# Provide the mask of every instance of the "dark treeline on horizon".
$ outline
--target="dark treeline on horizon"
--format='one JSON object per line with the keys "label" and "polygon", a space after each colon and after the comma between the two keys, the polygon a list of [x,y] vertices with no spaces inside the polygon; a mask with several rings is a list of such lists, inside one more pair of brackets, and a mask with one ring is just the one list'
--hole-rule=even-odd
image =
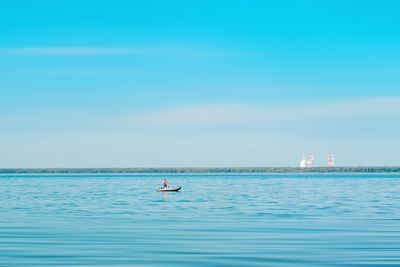
{"label": "dark treeline on horizon", "polygon": [[173,173],[352,173],[354,172],[359,173],[400,172],[400,166],[388,167],[376,167],[372,166],[370,167],[317,167],[309,168],[287,167],[217,167],[213,168],[207,167],[193,167],[171,168],[6,168],[0,169],[0,174],[30,174],[41,173],[45,174],[58,173],[62,174],[75,173],[86,173],[90,174],[97,173]]}

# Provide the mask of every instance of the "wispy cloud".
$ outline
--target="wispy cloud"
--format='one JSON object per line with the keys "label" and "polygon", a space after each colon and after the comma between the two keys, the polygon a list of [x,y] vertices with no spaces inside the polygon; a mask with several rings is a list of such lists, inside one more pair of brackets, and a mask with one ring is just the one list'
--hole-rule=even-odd
{"label": "wispy cloud", "polygon": [[174,44],[176,45],[153,46],[123,47],[16,47],[0,48],[0,55],[3,56],[119,56],[186,56],[184,57],[191,56],[201,57],[208,56],[222,56],[238,54],[238,52],[227,49],[220,49],[215,47],[187,44]]}
{"label": "wispy cloud", "polygon": [[381,98],[369,98],[305,105],[265,105],[239,104],[212,104],[177,107],[140,114],[134,114],[130,119],[133,123],[154,126],[196,126],[219,125],[251,124],[279,122],[280,123],[311,123],[334,120],[348,120],[378,117],[386,118],[392,116],[394,116],[400,119],[400,97],[385,97]]}
{"label": "wispy cloud", "polygon": [[340,155],[339,159],[342,165],[360,165],[398,164],[399,138],[400,129],[397,123],[400,119],[400,96],[391,98],[369,98],[310,105],[279,105],[275,106],[248,104],[208,104],[169,108],[145,112],[134,111],[130,114],[113,113],[109,114],[79,110],[59,110],[14,114],[0,114],[0,123],[7,126],[1,131],[0,145],[4,153],[0,155],[0,161],[3,166],[14,166],[19,164],[36,167],[44,166],[80,166],[84,165],[97,166],[155,166],[163,165],[174,166],[241,166],[250,165],[293,166],[297,165],[301,152],[312,150],[319,157],[321,164],[328,150],[332,149]]}
{"label": "wispy cloud", "polygon": [[36,125],[40,123],[44,125],[49,123],[56,124],[97,125],[112,129],[126,128],[135,129],[146,129],[146,127],[180,127],[184,129],[188,127],[225,126],[268,125],[305,125],[327,123],[332,123],[339,128],[343,128],[342,122],[356,123],[358,121],[373,123],[385,122],[397,126],[396,122],[400,119],[400,97],[381,97],[379,98],[365,98],[342,101],[337,101],[304,105],[265,105],[246,103],[227,103],[201,104],[186,106],[177,106],[149,111],[135,111],[126,114],[114,113],[109,115],[78,111],[74,113],[69,110],[61,110],[47,114],[37,113],[33,114],[5,115],[0,115],[0,122],[4,124]]}
{"label": "wispy cloud", "polygon": [[0,48],[0,55],[8,55],[31,56],[87,56],[110,55],[139,55],[147,53],[151,51],[150,49],[136,48],[114,48],[92,47],[25,47],[21,48]]}

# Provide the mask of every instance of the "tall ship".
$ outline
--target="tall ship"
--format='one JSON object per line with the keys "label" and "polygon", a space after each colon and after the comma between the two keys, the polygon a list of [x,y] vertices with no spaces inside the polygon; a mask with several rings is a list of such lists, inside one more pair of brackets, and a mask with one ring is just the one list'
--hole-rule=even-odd
{"label": "tall ship", "polygon": [[305,154],[302,155],[302,158],[299,165],[300,168],[310,168],[314,167],[314,156],[312,152],[307,158]]}

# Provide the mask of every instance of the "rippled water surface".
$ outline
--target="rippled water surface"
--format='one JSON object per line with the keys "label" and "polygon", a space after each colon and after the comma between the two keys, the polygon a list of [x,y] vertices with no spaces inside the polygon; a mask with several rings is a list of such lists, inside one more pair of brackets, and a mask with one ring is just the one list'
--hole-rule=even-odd
{"label": "rippled water surface", "polygon": [[400,266],[400,174],[309,174],[209,175],[169,175],[170,183],[183,186],[182,192],[162,194],[155,191],[164,176],[153,175],[0,175],[0,266],[387,266]]}

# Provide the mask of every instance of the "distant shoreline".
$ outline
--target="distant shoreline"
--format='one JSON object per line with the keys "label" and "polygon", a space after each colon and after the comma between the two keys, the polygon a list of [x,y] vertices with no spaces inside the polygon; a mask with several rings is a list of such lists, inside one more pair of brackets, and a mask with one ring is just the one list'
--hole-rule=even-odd
{"label": "distant shoreline", "polygon": [[400,166],[389,166],[385,167],[383,166],[379,167],[373,166],[360,167],[354,166],[356,167],[317,167],[309,168],[287,167],[217,167],[213,168],[207,167],[193,167],[171,168],[4,168],[0,169],[0,174],[71,174],[75,173],[80,174],[98,174],[129,173],[208,173],[400,173]]}

